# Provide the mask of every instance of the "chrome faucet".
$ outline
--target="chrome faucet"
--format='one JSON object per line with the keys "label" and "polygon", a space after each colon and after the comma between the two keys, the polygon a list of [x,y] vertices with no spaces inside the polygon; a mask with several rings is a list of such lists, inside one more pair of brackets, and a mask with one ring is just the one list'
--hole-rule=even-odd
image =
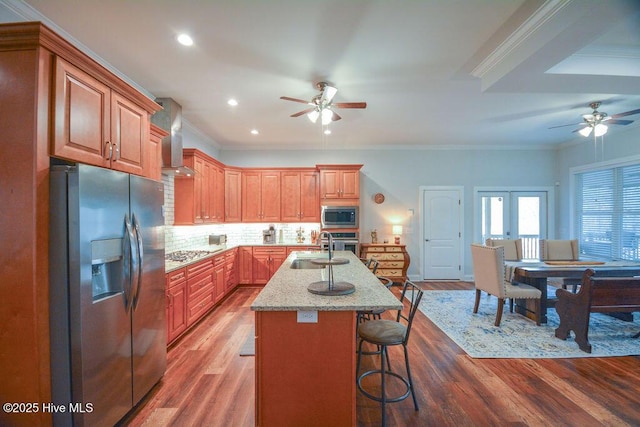
{"label": "chrome faucet", "polygon": [[330,232],[324,231],[320,233],[319,238],[322,238],[322,235],[327,235],[328,237],[328,259],[331,260],[332,260],[332,252],[333,242],[333,238]]}

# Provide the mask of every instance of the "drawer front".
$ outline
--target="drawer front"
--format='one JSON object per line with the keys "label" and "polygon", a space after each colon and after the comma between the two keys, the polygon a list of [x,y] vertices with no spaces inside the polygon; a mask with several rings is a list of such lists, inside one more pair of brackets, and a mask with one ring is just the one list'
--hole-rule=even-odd
{"label": "drawer front", "polygon": [[386,252],[403,252],[402,249],[402,247],[398,246],[389,246],[387,247],[386,248]]}
{"label": "drawer front", "polygon": [[378,269],[376,273],[377,275],[390,278],[397,277],[402,277],[402,269]]}
{"label": "drawer front", "polygon": [[401,251],[397,253],[379,253],[371,254],[371,257],[379,261],[404,261],[404,255]]}
{"label": "drawer front", "polygon": [[203,261],[197,263],[187,267],[187,277],[191,278],[192,277],[201,273],[207,270],[208,269],[213,267],[213,258],[208,258],[207,260]]}
{"label": "drawer front", "polygon": [[404,266],[404,261],[380,261],[378,267],[380,269],[382,268],[387,269],[391,268],[392,269],[402,269]]}
{"label": "drawer front", "polygon": [[208,292],[211,292],[214,288],[213,278],[211,273],[205,273],[203,274],[189,279],[188,284],[188,297],[191,302],[192,297],[196,299],[201,295]]}
{"label": "drawer front", "polygon": [[385,247],[368,247],[364,250],[365,252],[366,253],[385,252]]}
{"label": "drawer front", "polygon": [[188,311],[188,324],[190,324],[201,317],[201,315],[214,305],[215,299],[213,290],[206,293],[194,300],[189,300],[187,309]]}
{"label": "drawer front", "polygon": [[186,279],[186,268],[181,268],[183,269],[176,270],[168,274],[167,275],[167,280],[168,288],[172,288],[172,287],[185,281]]}
{"label": "drawer front", "polygon": [[286,247],[254,247],[253,250],[254,255],[257,254],[277,254],[286,255],[287,249],[286,251]]}

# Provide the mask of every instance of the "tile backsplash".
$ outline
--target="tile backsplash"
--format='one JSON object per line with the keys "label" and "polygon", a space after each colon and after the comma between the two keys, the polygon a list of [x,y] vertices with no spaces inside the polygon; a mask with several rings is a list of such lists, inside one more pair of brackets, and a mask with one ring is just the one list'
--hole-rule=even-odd
{"label": "tile backsplash", "polygon": [[[227,234],[227,244],[237,245],[242,244],[263,244],[262,231],[268,228],[269,224],[265,223],[234,223],[176,226],[172,225],[174,221],[174,176],[163,175],[162,179],[165,186],[164,214],[165,218],[165,252],[170,253],[175,251],[209,247],[208,236],[212,234]],[[310,231],[320,229],[320,223],[275,223],[276,235],[276,241],[278,241],[282,229],[282,239],[284,243],[295,244],[297,230],[301,227],[304,231],[305,243],[310,243]]]}

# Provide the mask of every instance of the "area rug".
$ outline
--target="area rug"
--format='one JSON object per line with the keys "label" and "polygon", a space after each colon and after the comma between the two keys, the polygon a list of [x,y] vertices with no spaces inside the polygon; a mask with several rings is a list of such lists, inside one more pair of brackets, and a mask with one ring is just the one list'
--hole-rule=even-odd
{"label": "area rug", "polygon": [[535,322],[517,313],[510,313],[506,302],[500,327],[494,327],[498,299],[483,293],[478,313],[473,313],[475,290],[437,291],[425,291],[419,309],[472,358],[559,358],[604,357],[634,355],[640,355],[640,339],[630,338],[640,330],[640,316],[634,312],[634,322],[625,322],[600,313],[592,313],[589,330],[589,341],[592,345],[592,353],[587,353],[580,350],[574,340],[574,335],[564,341],[555,337],[554,332],[559,323],[558,315],[554,309],[548,309],[548,323],[536,327]]}

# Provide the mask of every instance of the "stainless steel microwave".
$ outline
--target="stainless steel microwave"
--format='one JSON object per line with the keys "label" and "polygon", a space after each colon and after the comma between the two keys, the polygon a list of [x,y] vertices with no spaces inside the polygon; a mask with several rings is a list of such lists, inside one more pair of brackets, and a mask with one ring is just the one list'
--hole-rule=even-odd
{"label": "stainless steel microwave", "polygon": [[322,206],[321,215],[321,227],[324,229],[347,228],[359,228],[359,208],[356,206]]}

